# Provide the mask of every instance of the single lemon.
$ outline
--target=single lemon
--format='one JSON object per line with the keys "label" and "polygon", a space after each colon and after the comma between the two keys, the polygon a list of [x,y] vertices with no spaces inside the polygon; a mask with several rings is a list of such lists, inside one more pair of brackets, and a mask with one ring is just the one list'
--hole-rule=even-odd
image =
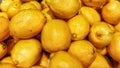
{"label": "single lemon", "polygon": [[41,32],[43,26],[45,22],[45,18],[43,14],[38,10],[32,9],[25,9],[27,10],[23,10],[19,12],[13,17],[12,18],[10,22],[10,23],[9,27],[11,36],[13,36],[15,38],[22,38],[20,39],[30,38],[36,35]]}
{"label": "single lemon", "polygon": [[68,24],[72,34],[72,40],[80,40],[85,39],[89,32],[90,26],[89,22],[87,21],[86,20],[83,16],[84,15],[77,15],[72,18],[68,20]]}
{"label": "single lemon", "polygon": [[54,52],[62,50],[66,50],[68,48],[71,41],[71,33],[70,29],[68,25],[64,20],[58,19],[54,19],[49,21],[44,25],[44,26],[41,33],[41,42],[44,49],[46,51],[52,53],[50,52]]}
{"label": "single lemon", "polygon": [[92,43],[86,40],[78,40],[80,41],[76,41],[72,42],[68,50],[68,53],[73,56],[76,57],[80,62],[81,60],[81,62],[85,68],[86,68],[93,62],[96,57],[96,49],[92,44]]}
{"label": "single lemon", "polygon": [[21,67],[29,67],[35,64],[40,58],[41,53],[42,49],[41,44],[38,40],[34,39],[28,39],[24,40],[19,40],[14,46],[11,51],[11,56],[13,61],[16,66]]}
{"label": "single lemon", "polygon": [[46,0],[47,3],[50,8],[56,17],[57,16],[58,18],[67,19],[68,19],[76,15],[78,11],[81,6],[81,1],[79,0]]}
{"label": "single lemon", "polygon": [[48,68],[83,68],[83,67],[80,61],[78,60],[74,57],[73,57],[68,53],[64,51],[60,51],[56,52],[50,60],[50,64],[49,64]]}

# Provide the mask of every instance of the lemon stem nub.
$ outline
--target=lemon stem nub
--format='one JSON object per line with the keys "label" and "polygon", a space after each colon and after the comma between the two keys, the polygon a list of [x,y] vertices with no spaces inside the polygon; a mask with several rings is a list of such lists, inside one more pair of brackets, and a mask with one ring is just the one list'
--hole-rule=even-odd
{"label": "lemon stem nub", "polygon": [[72,38],[76,38],[77,36],[74,32],[72,35]]}

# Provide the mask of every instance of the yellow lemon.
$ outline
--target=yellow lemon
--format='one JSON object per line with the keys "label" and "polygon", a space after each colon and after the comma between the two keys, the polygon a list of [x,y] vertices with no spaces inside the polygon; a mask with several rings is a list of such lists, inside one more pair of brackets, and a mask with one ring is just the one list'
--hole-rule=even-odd
{"label": "yellow lemon", "polygon": [[67,19],[68,19],[76,15],[81,5],[81,1],[79,0],[46,0],[47,3],[50,8],[56,17],[57,16],[58,18]]}
{"label": "yellow lemon", "polygon": [[72,35],[72,40],[78,40],[85,39],[89,32],[90,25],[88,21],[86,21],[86,19],[81,15],[76,15],[76,16],[68,20],[68,24],[70,28]]}
{"label": "yellow lemon", "polygon": [[82,0],[85,5],[88,6],[98,8],[102,8],[104,5],[105,4],[109,1],[107,0]]}
{"label": "yellow lemon", "polygon": [[76,41],[72,42],[68,50],[68,53],[75,57],[80,61],[81,61],[81,62],[85,68],[87,68],[94,60],[96,56],[96,48],[92,45],[93,44],[86,40],[78,40],[80,41]]}
{"label": "yellow lemon", "polygon": [[120,49],[119,50],[120,44],[120,32],[116,32],[113,37],[110,44],[108,46],[107,51],[108,49],[108,53],[112,58],[112,59],[118,62],[120,62],[120,53],[119,55]]}
{"label": "yellow lemon", "polygon": [[95,9],[91,7],[84,6],[80,8],[79,13],[80,14],[81,14],[87,19],[90,24],[91,25],[97,22],[100,22],[101,20],[100,14],[96,11],[98,10],[95,10]]}
{"label": "yellow lemon", "polygon": [[9,31],[10,33],[9,28],[9,19],[2,16],[0,16],[0,42],[1,42],[8,38],[10,34]]}
{"label": "yellow lemon", "polygon": [[115,32],[114,28],[111,24],[104,22],[98,22],[94,24],[93,24],[90,29],[90,32],[88,36],[89,40],[95,47],[99,48],[103,48],[110,44],[111,41],[113,37],[114,32]]}
{"label": "yellow lemon", "polygon": [[40,32],[41,32],[43,26],[45,22],[45,18],[42,13],[38,10],[32,9],[26,9],[28,10],[24,10],[19,12],[13,17],[12,18],[10,22],[9,29],[10,27],[10,32],[11,36],[13,36],[15,38],[22,38],[20,39],[30,38],[36,35]]}
{"label": "yellow lemon", "polygon": [[[38,2],[34,1],[35,2],[31,1],[33,2],[28,2],[24,3],[20,6],[20,10],[29,9],[36,9],[40,10],[40,4]],[[39,7],[38,8],[38,6],[39,6]]]}
{"label": "yellow lemon", "polygon": [[106,56],[100,55],[102,54],[97,53],[95,60],[93,62],[88,68],[112,68],[112,67],[109,63],[105,57]]}
{"label": "yellow lemon", "polygon": [[5,11],[7,11],[9,6],[13,1],[11,0],[2,0],[1,5],[0,3],[0,7],[1,11],[7,12]]}
{"label": "yellow lemon", "polygon": [[116,0],[109,0],[111,1],[107,3],[102,9],[102,18],[107,22],[114,25],[118,24],[120,21],[120,2]]}
{"label": "yellow lemon", "polygon": [[16,14],[19,12],[19,8],[21,4],[21,2],[19,1],[14,1],[16,2],[12,2],[9,6],[6,12],[7,12],[9,18],[11,18]]}
{"label": "yellow lemon", "polygon": [[42,45],[45,51],[50,52],[54,52],[62,50],[66,50],[68,48],[71,41],[71,34],[70,29],[68,25],[64,20],[58,19],[54,19],[49,21],[44,25],[42,32],[41,33],[41,39]]}
{"label": "yellow lemon", "polygon": [[22,2],[19,0],[2,0],[2,3],[1,1],[0,7],[1,11],[7,12],[5,11],[7,11],[9,6],[14,2]]}
{"label": "yellow lemon", "polygon": [[40,56],[42,49],[41,45],[39,41],[35,39],[28,39],[24,40],[19,40],[12,49],[11,51],[11,55],[12,59],[16,66],[21,67],[29,67],[35,64],[40,58]]}
{"label": "yellow lemon", "polygon": [[70,54],[64,51],[58,51],[58,53],[57,51],[51,59],[50,58],[50,63],[48,67],[49,68],[83,68],[83,67],[80,61],[76,59],[77,58],[70,56],[72,55],[68,55]]}

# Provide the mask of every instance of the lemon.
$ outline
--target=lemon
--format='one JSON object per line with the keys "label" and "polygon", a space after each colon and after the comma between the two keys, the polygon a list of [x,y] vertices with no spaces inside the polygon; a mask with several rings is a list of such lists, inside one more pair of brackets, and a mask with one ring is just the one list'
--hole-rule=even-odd
{"label": "lemon", "polygon": [[113,37],[110,44],[108,46],[107,51],[108,49],[108,53],[112,58],[112,59],[118,62],[120,62],[120,54],[119,56],[120,49],[119,51],[120,43],[120,32],[116,32]]}
{"label": "lemon", "polygon": [[111,66],[105,57],[106,56],[100,55],[102,54],[97,53],[95,60],[93,62],[88,68],[113,68]]}
{"label": "lemon", "polygon": [[9,6],[14,2],[22,2],[19,0],[2,0],[2,3],[1,1],[0,7],[1,11],[7,12],[5,11],[7,11]]}
{"label": "lemon", "polygon": [[87,19],[90,24],[91,25],[97,22],[100,22],[101,20],[100,14],[96,11],[98,10],[95,10],[95,9],[91,7],[84,6],[80,8],[79,13],[80,14],[81,14]]}
{"label": "lemon", "polygon": [[10,33],[9,28],[9,19],[4,17],[5,16],[0,16],[0,42],[4,41],[5,40],[9,37],[10,34],[9,31]]}
{"label": "lemon", "polygon": [[103,48],[109,45],[113,37],[113,35],[115,31],[114,27],[110,24],[106,22],[102,21],[104,22],[100,21],[102,22],[98,22],[92,25],[90,29],[90,32],[88,36],[89,40],[95,47],[99,48]]}
{"label": "lemon", "polygon": [[48,67],[49,68],[83,68],[83,67],[80,61],[68,54],[67,52],[63,51],[58,51],[58,53],[57,51],[51,59],[50,58],[50,63]]}
{"label": "lemon", "polygon": [[47,3],[50,8],[56,17],[57,16],[58,18],[67,19],[68,19],[76,15],[78,11],[81,6],[81,1],[79,0],[46,0]]}
{"label": "lemon", "polygon": [[120,2],[116,0],[110,0],[102,9],[102,18],[107,22],[114,25],[118,24],[120,21]]}
{"label": "lemon", "polygon": [[42,45],[45,51],[49,52],[51,52],[49,53],[58,51],[62,50],[66,50],[68,48],[71,41],[71,34],[70,29],[68,25],[64,20],[58,19],[54,19],[49,21],[44,25],[42,32],[41,33],[41,39]]}
{"label": "lemon", "polygon": [[41,32],[43,26],[45,22],[45,18],[42,13],[38,10],[32,9],[27,9],[19,12],[13,17],[12,18],[10,22],[10,23],[9,27],[11,36],[13,36],[15,38],[19,38],[23,39],[30,38],[36,35],[40,32]]}
{"label": "lemon", "polygon": [[36,9],[41,10],[41,6],[39,2],[35,1],[32,1],[24,3],[20,6],[20,10],[29,9]]}
{"label": "lemon", "polygon": [[78,40],[85,39],[89,32],[90,26],[89,22],[87,21],[86,20],[82,15],[76,15],[76,16],[68,20],[68,24],[72,34],[72,40]]}
{"label": "lemon", "polygon": [[82,0],[85,5],[88,6],[98,8],[102,8],[108,1],[109,0]]}
{"label": "lemon", "polygon": [[80,62],[81,60],[82,65],[86,68],[93,62],[96,56],[96,49],[92,44],[92,43],[86,40],[78,40],[80,41],[76,41],[72,42],[68,50],[68,53],[73,56],[76,57]]}
{"label": "lemon", "polygon": [[0,7],[1,11],[2,11],[6,12],[9,6],[13,1],[11,0],[2,0],[1,5],[0,3]]}
{"label": "lemon", "polygon": [[27,39],[25,40],[19,40],[14,46],[11,51],[11,56],[13,61],[16,66],[21,67],[29,67],[33,65],[39,60],[42,49],[41,45],[39,41],[35,39]]}
{"label": "lemon", "polygon": [[7,12],[9,18],[11,18],[16,14],[19,12],[19,8],[21,4],[21,2],[19,1],[14,1],[16,2],[12,2],[9,6],[6,12]]}

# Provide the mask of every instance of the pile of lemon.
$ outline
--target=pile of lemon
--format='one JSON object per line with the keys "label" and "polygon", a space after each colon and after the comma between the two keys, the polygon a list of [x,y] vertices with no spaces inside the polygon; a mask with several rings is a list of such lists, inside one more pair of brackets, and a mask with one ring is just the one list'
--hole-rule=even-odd
{"label": "pile of lemon", "polygon": [[119,0],[39,0],[3,0],[0,4],[0,68],[120,68],[120,15],[120,4]]}

